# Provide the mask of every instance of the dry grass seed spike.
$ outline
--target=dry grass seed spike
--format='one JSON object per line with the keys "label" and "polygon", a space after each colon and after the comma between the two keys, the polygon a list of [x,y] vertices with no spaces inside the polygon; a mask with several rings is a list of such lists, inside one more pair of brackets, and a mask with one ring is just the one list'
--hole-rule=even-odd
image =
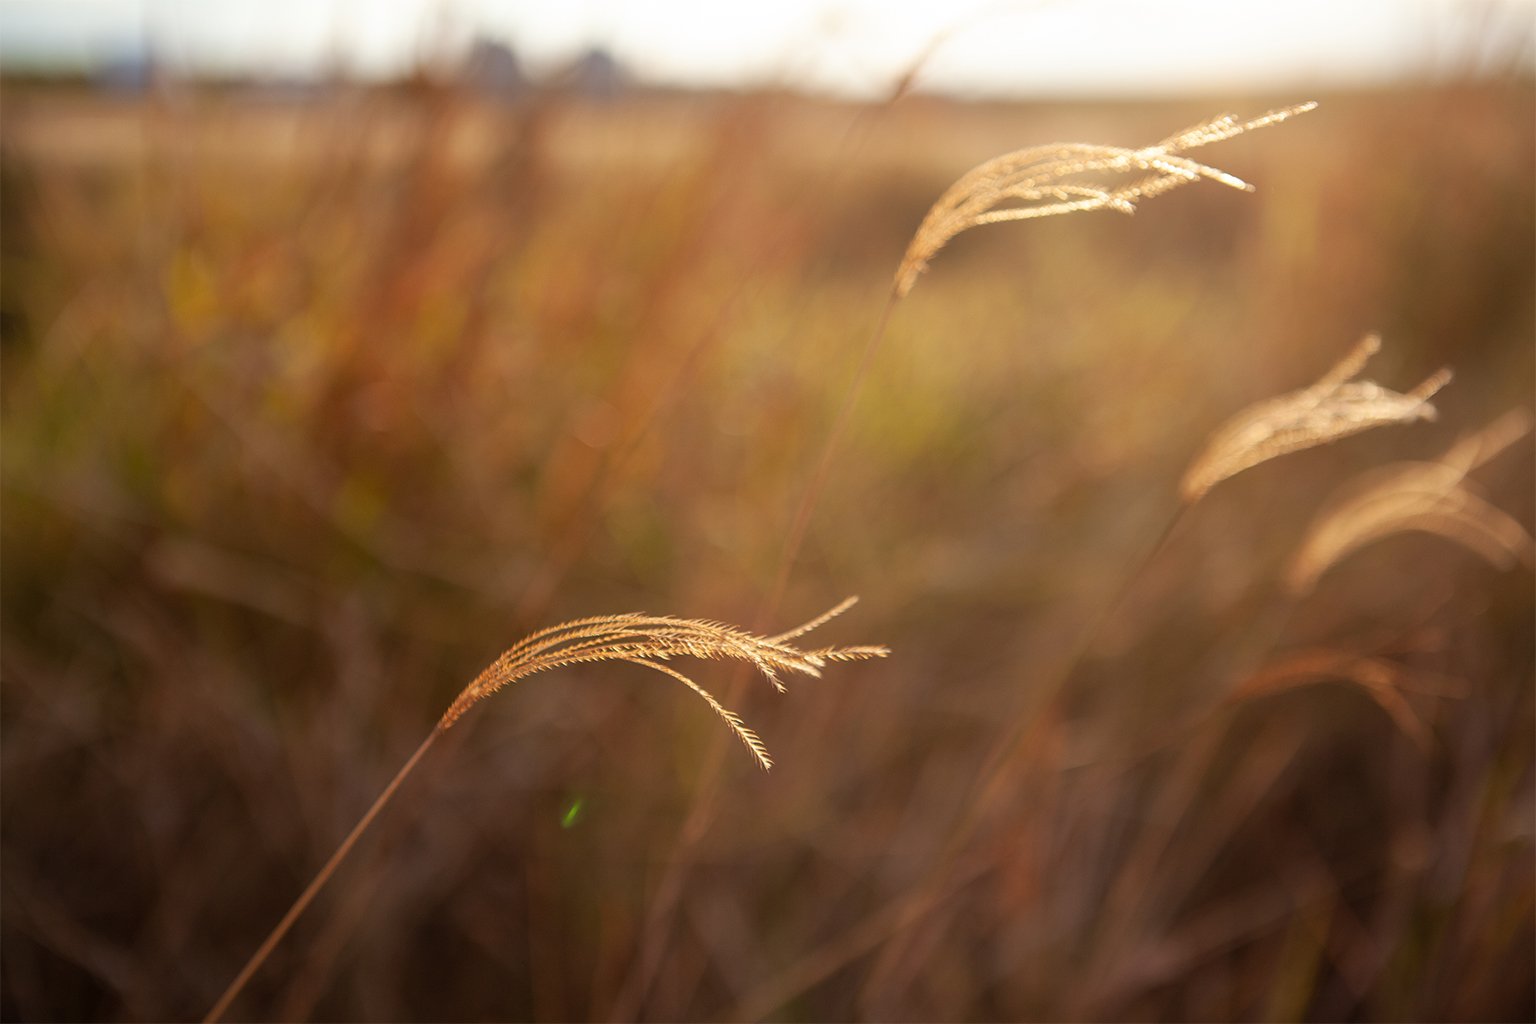
{"label": "dry grass seed spike", "polygon": [[830,647],[805,652],[787,643],[839,615],[857,600],[850,598],[812,620],[776,637],[759,637],[719,622],[632,613],[576,620],[537,632],[506,651],[460,693],[438,722],[439,732],[452,726],[470,707],[512,682],[546,669],[602,661],[625,661],[668,675],[694,690],[729,725],[766,770],[773,764],[759,738],[706,690],[684,674],[662,663],[679,656],[706,660],[737,659],[751,663],[779,692],[784,692],[781,671],[818,677],[826,662],[883,657],[888,649],[877,646]]}
{"label": "dry grass seed spike", "polygon": [[[1203,178],[1247,192],[1253,187],[1238,177],[1182,156],[1183,152],[1275,124],[1316,108],[1316,103],[1309,102],[1273,111],[1244,122],[1229,114],[1197,125],[1142,149],[1087,144],[1053,144],[1020,150],[985,161],[956,181],[929,210],[910,243],[895,276],[894,293],[898,299],[907,295],[932,257],[957,235],[979,225],[1099,209],[1133,213],[1137,202]],[[1105,184],[1104,175],[1140,174],[1121,184]]]}
{"label": "dry grass seed spike", "polygon": [[1435,419],[1436,411],[1428,400],[1452,379],[1450,370],[1442,368],[1409,392],[1400,394],[1368,381],[1352,380],[1381,346],[1379,335],[1367,335],[1349,354],[1314,385],[1248,407],[1216,430],[1199,456],[1192,462],[1181,483],[1181,496],[1186,505],[1194,503],[1218,483],[1242,471],[1279,456],[1325,444],[1381,425]]}
{"label": "dry grass seed spike", "polygon": [[1465,475],[1510,446],[1529,431],[1532,419],[1525,409],[1517,409],[1460,440],[1437,462],[1405,462],[1367,472],[1339,496],[1321,513],[1289,564],[1285,585],[1296,596],[1311,591],[1324,573],[1349,554],[1370,543],[1398,533],[1417,530],[1440,536],[1474,552],[1498,569],[1536,562],[1536,542],[1517,520],[1469,489]]}
{"label": "dry grass seed spike", "polygon": [[585,663],[620,661],[642,666],[677,680],[699,695],[740,739],[765,771],[774,763],[760,738],[707,690],[665,662],[677,656],[711,660],[735,659],[749,662],[782,693],[781,672],[818,676],[826,663],[884,657],[890,652],[883,646],[840,646],[805,651],[788,643],[834,618],[857,601],[849,598],[803,625],[773,637],[761,637],[719,622],[637,614],[601,616],[572,621],[538,631],[509,648],[458,694],[431,732],[360,819],[204,1018],[208,1022],[218,1020],[351,850],[353,846],[440,734],[453,726],[472,706],[514,681],[544,670]]}

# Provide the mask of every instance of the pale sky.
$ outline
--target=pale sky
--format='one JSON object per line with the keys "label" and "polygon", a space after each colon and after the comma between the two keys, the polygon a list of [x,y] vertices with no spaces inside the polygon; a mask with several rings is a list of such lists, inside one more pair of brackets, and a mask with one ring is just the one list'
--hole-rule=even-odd
{"label": "pale sky", "polygon": [[364,76],[397,74],[425,56],[453,52],[478,33],[511,44],[532,70],[551,67],[592,46],[602,46],[647,78],[688,85],[790,85],[853,95],[878,94],[927,51],[919,86],[969,94],[1156,93],[1370,84],[1418,76],[1536,65],[1536,0],[862,0],[768,0],[754,4],[680,0],[77,0],[0,0],[0,62],[13,66],[50,60],[89,66],[148,46],[172,69],[304,73],[338,65]]}

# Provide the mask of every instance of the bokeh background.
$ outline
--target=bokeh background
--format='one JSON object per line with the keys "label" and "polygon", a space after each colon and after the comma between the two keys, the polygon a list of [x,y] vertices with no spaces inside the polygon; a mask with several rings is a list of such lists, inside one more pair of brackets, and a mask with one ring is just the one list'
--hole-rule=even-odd
{"label": "bokeh background", "polygon": [[[437,746],[231,1011],[235,1020],[776,1019],[1530,1020],[1536,1013],[1536,664],[1531,566],[1502,570],[1437,535],[1395,535],[1344,560],[1298,601],[1279,577],[1333,491],[1386,462],[1437,458],[1456,438],[1532,401],[1536,328],[1536,113],[1530,6],[1492,3],[1313,5],[840,5],[708,19],[669,5],[398,5],[10,3],[0,3],[0,1014],[7,1020],[162,1020],[200,1017],[465,682],[521,635],[566,618],[635,610],[724,620],[775,633],[856,592],[863,601],[820,633],[824,642],[890,644],[890,660],[837,667],[780,695],[727,664],[692,672],[761,733],[779,764],[763,775],[696,697],[639,668],[601,665],[530,678],[478,708]],[[1000,152],[1055,140],[1144,145],[1227,109],[1247,116],[1307,98],[1322,104],[1306,117],[1201,152],[1257,191],[1198,184],[1148,202],[1133,218],[1101,213],[977,229],[941,252],[859,369],[902,251],[928,205],[965,169]],[[1211,430],[1247,404],[1312,382],[1372,329],[1385,343],[1366,375],[1400,391],[1450,364],[1437,422],[1384,429],[1264,465],[1221,485],[1142,563],[1177,510],[1177,479]],[[1473,473],[1479,493],[1530,529],[1536,509],[1529,437]],[[839,409],[857,397],[795,557],[786,548]]]}

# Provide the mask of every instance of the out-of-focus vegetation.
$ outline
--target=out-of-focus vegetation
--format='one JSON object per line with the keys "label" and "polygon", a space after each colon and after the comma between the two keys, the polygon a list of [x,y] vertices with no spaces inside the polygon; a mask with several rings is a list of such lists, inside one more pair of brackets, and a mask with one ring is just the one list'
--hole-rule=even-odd
{"label": "out-of-focus vegetation", "polygon": [[[200,1015],[463,685],[518,636],[561,619],[639,609],[781,630],[853,592],[864,597],[823,642],[888,642],[894,656],[772,694],[719,665],[695,673],[763,735],[779,764],[765,777],[700,703],[638,667],[598,666],[527,679],[476,710],[421,769],[236,1005],[234,1016],[292,1019],[1532,1019],[1536,945],[1533,586],[1528,566],[1502,574],[1437,536],[1397,535],[1353,555],[1293,605],[1280,584],[1287,560],[1334,489],[1386,460],[1437,457],[1459,435],[1532,400],[1536,322],[1536,93],[1528,80],[1328,97],[1305,120],[1224,144],[1217,163],[1259,186],[1253,196],[1197,185],[1151,202],[1133,218],[1098,214],[977,230],[953,241],[891,319],[772,622],[754,622],[780,575],[790,524],[913,227],[955,175],[1002,150],[1057,140],[1144,144],[1228,107],[1247,114],[1309,97],[1232,97],[1162,104],[967,105],[919,96],[867,109],[774,95],[584,98],[547,92],[506,104],[425,80],[411,90],[326,92],[298,101],[167,86],[140,100],[7,87],[0,157],[3,546],[0,1011],[6,1019],[165,1019]],[[1400,390],[1451,364],[1437,423],[1388,428],[1261,466],[1223,484],[1180,524],[1072,669],[1062,702],[1042,703],[1095,619],[1174,512],[1178,477],[1210,431],[1248,403],[1310,383],[1371,329],[1386,339],[1369,375]],[[1528,438],[1472,475],[1481,493],[1529,528],[1535,514]],[[984,820],[965,821],[990,777]]]}

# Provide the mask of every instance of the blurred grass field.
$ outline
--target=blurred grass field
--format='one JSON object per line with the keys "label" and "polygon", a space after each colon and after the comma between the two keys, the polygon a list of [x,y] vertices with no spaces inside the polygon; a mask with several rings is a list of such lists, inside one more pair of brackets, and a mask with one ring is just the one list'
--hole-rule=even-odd
{"label": "blurred grass field", "polygon": [[[791,521],[914,226],[955,176],[998,152],[1055,140],[1144,145],[1227,108],[1246,114],[1311,97],[1227,96],[1159,103],[964,104],[920,95],[864,107],[773,94],[636,96],[602,103],[551,90],[508,104],[427,78],[397,89],[341,89],[300,100],[178,86],[132,100],[11,83],[0,92],[1,744],[5,782],[0,839],[0,1013],[6,1020],[177,1019],[200,1015],[463,685],[521,635],[566,618],[629,611],[711,618],[775,632],[857,592],[825,642],[889,643],[894,655],[772,693],[715,664],[694,672],[763,735],[779,764],[763,776],[697,700],[635,668],[599,666],[525,680],[476,711],[408,786],[235,1007],[234,1019],[835,1019],[1530,1020],[1536,1013],[1536,604],[1529,565],[1501,573],[1438,536],[1396,535],[1347,559],[1287,615],[1278,576],[1333,489],[1385,461],[1435,458],[1459,436],[1532,401],[1536,370],[1536,89],[1528,79],[1337,95],[1297,122],[1225,143],[1209,159],[1258,186],[1251,195],[1202,184],[1151,201],[1132,218],[1101,213],[977,230],[953,241],[892,317],[773,621],[754,622],[780,571]],[[1311,383],[1370,329],[1386,341],[1366,375],[1399,390],[1450,364],[1438,423],[1384,429],[1258,467],[1224,485],[1182,522],[1077,667],[1061,709],[1019,721],[1175,509],[1178,476],[1210,431],[1247,404]],[[1347,673],[1261,697],[1244,680],[1315,650],[1390,664],[1425,736],[1409,734]],[[1474,474],[1482,493],[1530,529],[1536,511],[1530,438]],[[957,852],[947,849],[990,754],[1020,724],[997,812]]]}

